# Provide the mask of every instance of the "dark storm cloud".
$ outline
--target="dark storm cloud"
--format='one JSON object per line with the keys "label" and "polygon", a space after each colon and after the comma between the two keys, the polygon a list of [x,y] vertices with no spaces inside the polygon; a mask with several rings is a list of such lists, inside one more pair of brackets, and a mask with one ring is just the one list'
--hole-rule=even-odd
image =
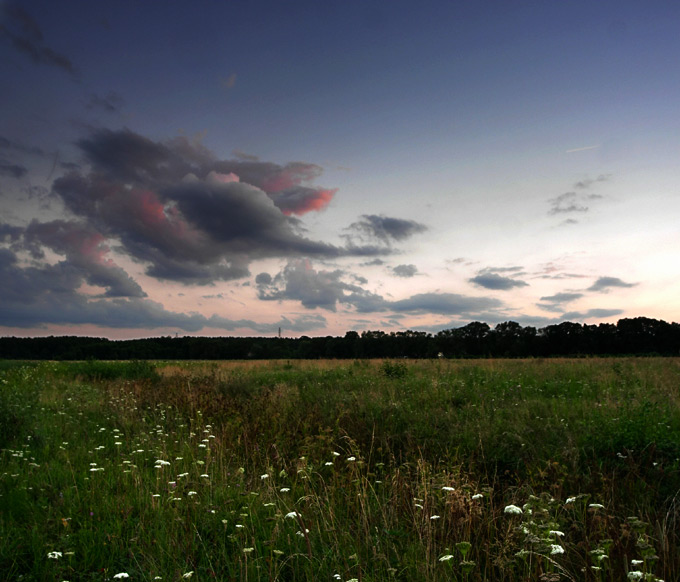
{"label": "dark storm cloud", "polygon": [[248,266],[253,260],[269,257],[302,257],[333,258],[343,256],[374,256],[391,252],[389,248],[369,245],[341,248],[302,236],[303,226],[289,214],[321,209],[329,199],[330,190],[301,185],[302,181],[310,180],[321,174],[321,168],[315,165],[296,162],[284,166],[250,160],[219,160],[198,142],[181,137],[162,143],[128,131],[97,130],[78,143],[91,167],[91,172],[75,171],[54,181],[53,190],[71,212],[92,224],[105,236],[119,240],[124,250],[137,260],[148,263],[147,274],[160,279],[174,280],[190,284],[202,284],[245,277],[249,274]]}
{"label": "dark storm cloud", "polygon": [[44,39],[41,29],[33,17],[17,4],[11,2],[0,7],[5,23],[0,25],[0,36],[5,36],[16,50],[26,55],[35,63],[59,68],[73,75],[77,74],[76,69],[69,58],[44,44]]}
{"label": "dark storm cloud", "polygon": [[0,175],[14,178],[18,179],[23,177],[28,172],[27,168],[21,165],[1,160],[0,159]]}
{"label": "dark storm cloud", "polygon": [[623,281],[619,278],[606,276],[598,278],[596,282],[587,289],[589,291],[605,291],[611,288],[628,288],[633,287],[637,285],[637,283],[627,283]]}
{"label": "dark storm cloud", "polygon": [[427,227],[424,225],[412,220],[389,217],[382,215],[362,215],[359,220],[351,224],[345,229],[349,233],[344,235],[350,244],[356,239],[363,241],[367,241],[374,240],[386,245],[406,240],[414,235],[427,231]]}
{"label": "dark storm cloud", "polygon": [[415,276],[419,272],[416,266],[412,264],[402,264],[392,268],[392,272],[395,276],[405,278],[410,278]]}
{"label": "dark storm cloud", "polygon": [[121,109],[124,103],[124,99],[117,92],[112,91],[103,97],[92,93],[85,107],[90,110],[99,109],[109,113],[116,113]]}
{"label": "dark storm cloud", "polygon": [[494,272],[482,272],[476,276],[468,280],[472,284],[490,290],[509,290],[514,288],[528,286],[526,282],[499,275]]}
{"label": "dark storm cloud", "polygon": [[415,295],[403,300],[390,301],[359,286],[346,281],[347,273],[341,270],[329,271],[315,271],[307,261],[295,261],[288,264],[285,269],[274,277],[259,275],[261,283],[258,287],[259,298],[263,300],[287,300],[298,301],[308,309],[320,308],[335,312],[339,303],[354,307],[358,313],[368,313],[392,311],[396,313],[423,314],[427,313],[473,315],[482,311],[502,306],[502,302],[496,299],[483,297],[471,297],[448,293],[427,293]]}
{"label": "dark storm cloud", "polygon": [[233,320],[217,316],[206,317],[197,313],[185,314],[168,311],[162,305],[144,298],[136,297],[110,299],[85,296],[77,291],[83,280],[83,274],[74,266],[66,262],[38,267],[21,266],[15,254],[8,249],[0,249],[0,280],[4,281],[0,288],[0,326],[27,328],[43,327],[48,324],[82,325],[87,324],[113,328],[150,329],[171,327],[191,332],[207,328],[227,330],[250,329],[260,333],[274,333],[280,328],[301,332],[322,328],[327,324],[322,315],[302,315],[291,319],[284,317],[273,323],[260,323],[245,319]]}

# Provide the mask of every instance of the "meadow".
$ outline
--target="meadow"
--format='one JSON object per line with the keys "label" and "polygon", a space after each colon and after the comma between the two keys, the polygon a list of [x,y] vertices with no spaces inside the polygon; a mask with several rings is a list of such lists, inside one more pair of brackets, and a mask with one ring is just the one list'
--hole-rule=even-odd
{"label": "meadow", "polygon": [[255,581],[563,581],[680,580],[680,358],[533,359],[531,360],[388,360],[231,362],[0,362],[0,579],[40,581],[130,580]]}

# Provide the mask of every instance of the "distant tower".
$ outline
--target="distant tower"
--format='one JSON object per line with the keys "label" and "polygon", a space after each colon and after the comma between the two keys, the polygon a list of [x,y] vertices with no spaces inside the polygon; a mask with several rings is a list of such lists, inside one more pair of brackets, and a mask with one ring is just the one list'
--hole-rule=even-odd
{"label": "distant tower", "polygon": [[278,330],[278,337],[281,338],[281,327],[279,327]]}

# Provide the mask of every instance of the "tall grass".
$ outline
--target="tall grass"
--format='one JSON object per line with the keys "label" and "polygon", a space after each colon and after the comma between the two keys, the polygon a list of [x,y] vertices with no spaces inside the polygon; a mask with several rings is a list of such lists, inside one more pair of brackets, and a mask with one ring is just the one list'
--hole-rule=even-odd
{"label": "tall grass", "polygon": [[84,362],[0,367],[0,571],[6,580],[110,580],[127,574],[132,580],[446,580],[676,580],[680,578],[679,522],[680,454],[679,361],[674,359],[619,360],[297,362],[208,364]]}

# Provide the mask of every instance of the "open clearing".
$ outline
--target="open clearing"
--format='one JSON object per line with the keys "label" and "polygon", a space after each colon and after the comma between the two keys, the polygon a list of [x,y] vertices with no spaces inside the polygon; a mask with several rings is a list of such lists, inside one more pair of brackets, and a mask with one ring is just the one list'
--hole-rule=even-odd
{"label": "open clearing", "polygon": [[7,580],[274,580],[431,580],[680,580],[680,360],[676,358],[615,359],[356,361],[176,362],[0,363],[0,576]]}

